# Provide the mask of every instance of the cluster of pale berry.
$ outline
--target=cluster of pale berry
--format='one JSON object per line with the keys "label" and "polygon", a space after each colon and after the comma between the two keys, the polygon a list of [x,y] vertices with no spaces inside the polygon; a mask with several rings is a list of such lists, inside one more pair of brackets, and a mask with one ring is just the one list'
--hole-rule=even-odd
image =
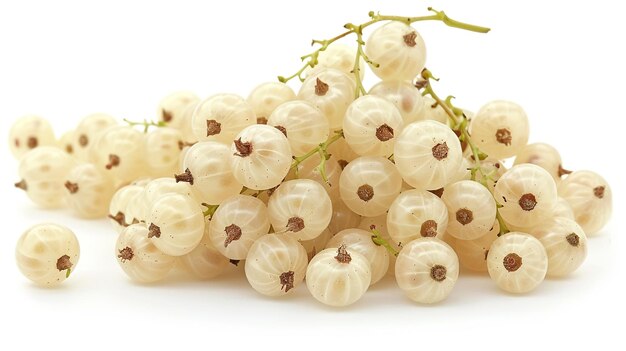
{"label": "cluster of pale berry", "polygon": [[[454,106],[450,98],[442,99],[433,91],[433,75],[425,68],[426,52],[423,40],[411,23],[435,19],[449,26],[483,33],[489,29],[454,21],[442,12],[432,10],[432,15],[420,17],[395,17],[370,13],[371,20],[360,25],[347,24],[345,32],[332,39],[312,42],[320,48],[302,58],[305,64],[294,75],[257,86],[246,99],[234,94],[218,94],[202,100],[190,92],[174,93],[160,102],[157,122],[118,124],[114,118],[101,114],[85,117],[73,131],[56,140],[49,123],[39,117],[25,117],[16,122],[10,133],[11,151],[20,162],[18,186],[38,205],[49,208],[67,205],[83,218],[109,217],[119,236],[114,256],[129,278],[143,283],[163,280],[177,264],[202,280],[220,275],[230,264],[245,260],[245,274],[251,286],[261,294],[272,296],[288,295],[304,281],[312,295],[324,304],[343,307],[359,300],[370,287],[391,272],[406,295],[419,303],[438,303],[451,293],[459,274],[459,263],[470,270],[487,272],[499,288],[516,293],[530,292],[548,276],[565,276],[578,268],[587,255],[587,236],[599,232],[611,214],[611,190],[604,179],[591,171],[564,171],[558,151],[546,144],[528,144],[529,128],[527,116],[519,105],[506,101],[490,101],[474,114]],[[46,223],[29,229],[18,242],[17,259],[21,272],[39,284],[54,285],[64,280],[78,261],[78,242],[72,232],[61,226]],[[366,64],[381,81],[366,91],[362,80]],[[356,35],[356,49],[334,43],[348,35]],[[362,30],[379,21],[387,21],[364,40]],[[303,81],[297,94],[286,83],[295,77]],[[514,157],[514,165],[507,170],[502,160]]]}

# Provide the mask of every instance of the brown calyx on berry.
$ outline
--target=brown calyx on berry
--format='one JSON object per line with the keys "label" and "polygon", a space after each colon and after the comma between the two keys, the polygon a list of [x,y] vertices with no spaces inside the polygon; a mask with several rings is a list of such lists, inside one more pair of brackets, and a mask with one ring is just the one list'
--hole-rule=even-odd
{"label": "brown calyx on berry", "polygon": [[70,194],[74,194],[78,192],[79,191],[79,187],[77,183],[73,183],[69,181],[66,181],[64,185],[67,190],[68,190]]}
{"label": "brown calyx on berry", "polygon": [[473,212],[470,210],[466,208],[462,208],[456,211],[456,220],[463,225],[467,225],[473,221]]}
{"label": "brown calyx on berry", "polygon": [[69,154],[73,154],[74,151],[73,148],[72,144],[66,144],[65,147],[65,151]]}
{"label": "brown calyx on berry", "polygon": [[160,227],[152,223],[151,223],[149,227],[148,238],[154,238],[152,237],[160,238],[161,234],[161,232]]}
{"label": "brown calyx on berry", "polygon": [[561,164],[559,164],[558,169],[558,176],[561,177],[565,175],[571,174],[573,172],[569,170],[563,168]]}
{"label": "brown calyx on berry", "polygon": [[162,120],[167,123],[171,122],[173,120],[173,116],[171,112],[164,110],[166,109],[162,109],[161,112],[162,116]]}
{"label": "brown calyx on berry", "polygon": [[81,134],[79,137],[78,141],[80,146],[82,147],[86,147],[89,143],[89,139],[88,138],[85,134]]}
{"label": "brown calyx on berry", "polygon": [[224,230],[226,234],[226,237],[224,243],[225,248],[234,241],[238,240],[242,237],[242,232],[240,227],[234,224],[232,224],[224,228]]}
{"label": "brown calyx on berry", "polygon": [[63,255],[57,260],[56,267],[59,271],[62,271],[71,269],[73,265],[70,260],[70,257],[67,255]]}
{"label": "brown calyx on berry", "polygon": [[257,124],[262,124],[266,125],[268,121],[269,120],[265,117],[257,117]]}
{"label": "brown calyx on berry", "polygon": [[285,290],[285,293],[294,288],[294,271],[289,271],[281,274],[279,278],[280,278],[281,290]]}
{"label": "brown calyx on berry", "polygon": [[302,230],[305,226],[304,220],[299,217],[296,216],[289,218],[286,226],[288,231],[294,232],[298,232]]}
{"label": "brown calyx on berry", "polygon": [[315,93],[318,96],[325,96],[329,89],[329,85],[318,78],[316,78]]}
{"label": "brown calyx on berry", "polygon": [[351,262],[351,257],[349,253],[347,252],[345,243],[344,245],[343,243],[338,249],[337,254],[338,255],[334,257],[338,262],[342,263],[347,264]]}
{"label": "brown calyx on berry", "polygon": [[129,261],[133,259],[134,255],[134,253],[132,249],[128,246],[124,248],[120,250],[119,249],[119,254],[117,256],[123,263],[127,261]]}
{"label": "brown calyx on berry", "polygon": [[28,188],[27,184],[25,180],[22,180],[14,184],[15,187],[23,190],[26,191],[28,190]]}
{"label": "brown calyx on berry", "polygon": [[221,132],[221,123],[220,123],[215,120],[208,120],[206,121],[207,127],[207,132],[206,137],[214,135],[222,133]]}
{"label": "brown calyx on berry", "polygon": [[360,199],[366,202],[370,200],[374,197],[374,191],[373,187],[368,184],[364,184],[359,187],[357,191],[357,194]]}
{"label": "brown calyx on berry", "polygon": [[174,176],[176,183],[182,182],[186,182],[193,186],[194,182],[194,178],[189,169],[190,168],[186,168],[184,172],[180,174]]}
{"label": "brown calyx on berry", "polygon": [[506,128],[501,128],[496,131],[496,136],[495,134],[496,139],[498,142],[507,146],[511,145],[512,140],[512,136],[510,130]]}
{"label": "brown calyx on berry", "polygon": [[537,204],[536,198],[534,194],[530,193],[528,193],[521,196],[518,202],[519,206],[525,211],[530,211],[534,209]]}
{"label": "brown calyx on berry", "polygon": [[109,163],[104,167],[108,170],[110,170],[115,167],[119,166],[119,165],[121,161],[120,157],[114,154],[110,154],[109,157]]}
{"label": "brown calyx on berry", "polygon": [[281,126],[275,126],[275,128],[282,132],[285,136],[286,138],[287,136],[287,131],[285,127]]}
{"label": "brown calyx on berry", "polygon": [[343,171],[343,169],[347,166],[349,162],[348,161],[344,159],[341,159],[337,161],[337,162]]}
{"label": "brown calyx on berry", "polygon": [[518,270],[522,265],[522,257],[521,257],[515,253],[509,253],[509,254],[505,256],[503,260],[503,264],[505,268],[508,272],[513,272]]}
{"label": "brown calyx on berry", "polygon": [[438,189],[433,190],[429,190],[429,192],[441,198],[444,192],[444,188],[443,187]]}
{"label": "brown calyx on berry", "polygon": [[20,140],[16,138],[14,141],[15,148],[16,147],[18,147],[19,149],[20,144]]}
{"label": "brown calyx on berry", "polygon": [[119,211],[114,215],[109,214],[108,217],[109,218],[113,220],[121,226],[127,226],[125,222],[125,215],[123,212]]}
{"label": "brown calyx on berry", "polygon": [[420,233],[422,237],[434,237],[437,235],[437,231],[438,225],[436,221],[432,220],[428,220],[424,222],[423,222],[421,226]]}
{"label": "brown calyx on berry", "polygon": [[376,129],[376,133],[375,134],[376,136],[379,140],[384,142],[389,140],[393,138],[394,136],[394,132],[393,128],[386,124],[383,124]]}
{"label": "brown calyx on berry", "polygon": [[432,154],[434,158],[440,161],[446,158],[447,158],[449,149],[446,142],[442,143],[439,143],[432,147]]}
{"label": "brown calyx on berry", "polygon": [[416,45],[417,32],[413,31],[403,36],[403,40],[406,45],[410,47],[415,47]]}
{"label": "brown calyx on berry", "polygon": [[594,195],[596,197],[599,199],[602,199],[604,196],[605,190],[605,186],[598,186],[593,189]]}
{"label": "brown calyx on berry", "polygon": [[229,262],[231,264],[237,267],[241,260],[230,259]]}
{"label": "brown calyx on berry", "polygon": [[431,269],[430,274],[431,278],[437,282],[441,282],[445,280],[447,275],[447,268],[441,265],[434,265]]}
{"label": "brown calyx on berry", "polygon": [[580,238],[576,233],[572,233],[566,236],[567,243],[568,242],[571,246],[575,247],[578,247],[580,243]]}
{"label": "brown calyx on berry", "polygon": [[38,145],[38,139],[35,137],[29,137],[27,140],[27,145],[29,149],[33,149],[37,147]]}
{"label": "brown calyx on berry", "polygon": [[253,150],[253,146],[251,142],[243,142],[240,137],[239,139],[233,141],[238,152],[233,154],[236,156],[242,157],[246,157],[251,154]]}

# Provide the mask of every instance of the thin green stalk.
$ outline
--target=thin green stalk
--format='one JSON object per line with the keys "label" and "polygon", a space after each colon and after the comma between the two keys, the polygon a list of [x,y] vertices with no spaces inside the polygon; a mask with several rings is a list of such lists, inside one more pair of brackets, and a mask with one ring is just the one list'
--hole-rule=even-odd
{"label": "thin green stalk", "polygon": [[389,253],[397,257],[399,253],[399,251],[394,248],[388,241],[383,238],[381,234],[376,228],[373,224],[370,228],[370,229],[373,235],[371,236],[372,240],[375,244],[379,246],[383,246]]}
{"label": "thin green stalk", "polygon": [[151,121],[145,119],[141,122],[131,121],[127,119],[123,119],[124,122],[128,123],[131,127],[138,126],[143,126],[144,128],[144,133],[147,133],[150,127],[164,127],[167,125],[165,121],[161,121],[157,122]]}

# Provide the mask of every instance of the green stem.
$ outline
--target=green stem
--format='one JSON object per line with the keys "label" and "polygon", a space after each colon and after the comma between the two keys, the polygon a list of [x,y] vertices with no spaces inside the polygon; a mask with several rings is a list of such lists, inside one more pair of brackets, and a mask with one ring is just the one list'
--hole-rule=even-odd
{"label": "green stem", "polygon": [[376,228],[373,224],[370,228],[370,229],[373,235],[371,236],[372,240],[375,244],[379,246],[383,246],[389,253],[397,257],[399,253],[388,241],[383,238],[381,234]]}
{"label": "green stem", "polygon": [[124,122],[128,123],[131,127],[138,126],[143,126],[144,128],[144,133],[148,132],[149,127],[164,127],[167,125],[165,121],[153,122],[155,121],[149,121],[144,119],[143,122],[139,122],[131,121],[127,119],[123,119]]}
{"label": "green stem", "polygon": [[[314,155],[319,154],[321,150],[324,155],[327,155],[327,151],[328,147],[343,137],[343,132],[344,131],[340,130],[335,132],[336,134],[325,142],[320,144],[315,148],[303,155],[298,157],[294,157],[292,162],[291,169],[296,169],[296,172],[298,166],[303,162]],[[322,158],[321,162],[325,163],[326,160],[325,157],[320,157]],[[326,175],[322,175],[323,177]]]}
{"label": "green stem", "polygon": [[218,209],[219,205],[211,205],[204,203],[201,205],[207,208],[207,210],[203,211],[203,213],[205,217],[209,217],[209,221],[213,216],[217,209]]}
{"label": "green stem", "polygon": [[496,213],[496,218],[500,227],[500,231],[498,235],[499,236],[510,232],[509,228],[508,227],[502,217],[499,210],[497,210]]}

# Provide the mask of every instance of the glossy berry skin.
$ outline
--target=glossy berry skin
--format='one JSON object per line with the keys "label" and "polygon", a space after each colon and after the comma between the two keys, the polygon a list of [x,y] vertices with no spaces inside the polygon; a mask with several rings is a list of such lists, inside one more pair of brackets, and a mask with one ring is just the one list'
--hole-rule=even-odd
{"label": "glossy berry skin", "polygon": [[158,249],[148,237],[148,227],[143,223],[131,225],[123,229],[118,238],[115,250],[115,254],[118,264],[131,280],[142,283],[150,283],[159,281],[165,278],[169,273],[173,267],[176,261],[176,257],[165,254]]}
{"label": "glossy berry skin", "polygon": [[324,304],[335,307],[342,307],[350,305],[360,300],[369,287],[371,279],[371,270],[369,262],[365,257],[354,250],[346,249],[342,255],[338,249],[333,248],[320,251],[309,263],[306,274],[306,280],[307,288],[315,299]]}
{"label": "glossy berry skin", "polygon": [[251,106],[240,96],[233,94],[218,94],[210,97],[198,104],[194,112],[191,120],[193,133],[197,140],[202,141],[216,141],[224,143],[230,143],[237,134],[246,127],[256,123],[256,116]]}
{"label": "glossy berry skin", "polygon": [[385,213],[397,195],[399,194],[402,183],[400,175],[392,163],[387,159],[383,157],[376,157],[362,156],[349,163],[340,175],[340,192],[341,198],[348,207],[357,214],[365,216],[377,216]]}
{"label": "glossy berry skin", "polygon": [[521,151],[523,147],[527,144],[529,136],[529,126],[528,119],[524,110],[518,105],[512,102],[499,100],[490,102],[483,106],[476,114],[472,120],[470,126],[470,134],[472,139],[478,148],[493,158],[502,159],[514,156]]}
{"label": "glossy berry skin", "polygon": [[396,21],[390,21],[372,32],[366,41],[365,48],[365,52],[369,59],[378,66],[370,65],[371,70],[382,80],[388,80],[411,81],[421,72],[425,65],[426,59],[426,49],[423,39],[415,29],[404,23]]}
{"label": "glossy berry skin", "polygon": [[53,287],[58,285],[68,278],[70,273],[74,271],[79,259],[80,251],[78,240],[71,230],[63,226],[49,223],[34,226],[25,231],[19,239],[17,243],[15,254],[18,267],[21,273],[36,284],[45,287]]}
{"label": "glossy berry skin", "polygon": [[561,177],[565,171],[562,167],[561,157],[557,149],[550,145],[545,143],[534,143],[525,145],[516,155],[514,166],[515,165],[526,163],[534,164],[544,169],[549,172],[556,182],[560,181]]}
{"label": "glossy berry skin", "polygon": [[151,207],[147,222],[149,231],[148,235],[154,245],[165,254],[173,256],[180,256],[190,253],[200,242],[204,233],[204,216],[201,208],[194,199],[188,196],[177,194],[167,194],[156,201]]}
{"label": "glossy berry skin", "polygon": [[547,275],[553,277],[561,277],[569,275],[579,268],[586,258],[588,249],[587,238],[581,226],[572,219],[561,217],[555,217],[544,224],[530,230],[531,234],[538,238],[546,250],[548,259],[548,266]]}
{"label": "glossy berry skin", "polygon": [[492,279],[498,287],[505,291],[512,293],[527,293],[533,290],[543,281],[547,271],[548,265],[548,259],[546,251],[540,241],[531,235],[519,232],[511,232],[501,236],[492,243],[487,258],[488,272]]}
{"label": "glossy berry skin", "polygon": [[431,190],[438,189],[449,183],[458,172],[461,166],[462,156],[461,146],[459,140],[449,127],[436,121],[420,121],[405,126],[395,143],[394,154],[394,159],[397,168],[405,182],[415,188],[421,190]]}
{"label": "glossy berry skin", "polygon": [[395,141],[395,136],[401,132],[404,123],[401,115],[397,108],[390,102],[380,97],[372,95],[365,95],[353,101],[347,109],[343,122],[343,132],[347,143],[357,154],[365,156],[383,156],[387,157],[392,154]]}
{"label": "glossy berry skin", "polygon": [[328,228],[333,235],[345,229],[358,227],[362,217],[354,212],[345,204],[341,198],[337,198],[332,200],[333,204],[333,213]]}
{"label": "glossy berry skin", "polygon": [[446,186],[441,198],[446,205],[449,217],[447,232],[458,239],[465,240],[471,240],[476,239],[488,233],[496,219],[496,204],[489,190],[478,182],[469,180],[463,180]]}
{"label": "glossy berry skin", "polygon": [[327,244],[326,248],[338,248],[345,244],[347,249],[356,251],[368,259],[371,269],[371,280],[370,285],[375,284],[386,275],[389,265],[389,253],[385,247],[376,245],[372,240],[372,231],[354,228],[349,228],[341,231],[333,236]]}
{"label": "glossy berry skin", "polygon": [[567,176],[568,177],[559,184],[558,190],[559,196],[563,197],[571,206],[576,220],[584,230],[586,234],[591,235],[597,234],[606,224],[610,218],[612,213],[612,192],[610,187],[606,180],[595,172],[589,171],[577,171]]}
{"label": "glossy berry skin", "polygon": [[[348,75],[353,75],[355,57],[356,55],[356,51],[353,47],[339,43],[334,43],[325,50],[320,52],[318,56],[318,63],[313,69],[307,72],[307,77],[321,70],[329,68],[340,70]],[[365,62],[361,56],[360,61],[360,65],[361,69],[359,71],[360,78],[363,79],[365,72]]]}
{"label": "glossy berry skin", "polygon": [[90,151],[99,135],[110,128],[117,125],[118,123],[117,119],[107,114],[101,113],[95,113],[84,117],[79,123],[74,132],[73,135],[74,156],[81,161],[92,162],[95,160]]}
{"label": "glossy berry skin", "polygon": [[[135,216],[137,212],[136,209],[131,206],[135,199],[141,197],[143,194],[144,189],[142,186],[134,185],[127,185],[117,190],[114,194],[109,204],[108,217],[116,232],[119,233],[126,227],[134,222],[138,223],[140,219]],[[149,209],[145,209],[140,213],[147,213]],[[148,206],[142,205],[143,208]]]}
{"label": "glossy berry skin", "polygon": [[424,99],[417,88],[414,85],[407,81],[381,81],[375,85],[370,89],[369,94],[381,97],[392,103],[401,114],[404,124],[408,124],[422,119],[426,112],[425,109]]}
{"label": "glossy berry skin", "polygon": [[105,217],[108,213],[110,203],[114,193],[114,187],[113,180],[104,172],[98,169],[95,165],[88,163],[78,165],[71,169],[64,184],[66,204],[79,216],[85,218],[98,218]]}
{"label": "glossy berry skin", "polygon": [[487,255],[492,243],[497,239],[500,232],[500,227],[497,221],[495,221],[490,231],[484,235],[475,239],[469,240],[465,240],[457,239],[450,235],[447,236],[451,242],[450,244],[455,250],[458,256],[460,264],[464,267],[476,272],[487,272]]}
{"label": "glossy berry skin", "polygon": [[390,206],[386,221],[390,237],[397,243],[407,243],[413,240],[423,237],[440,237],[445,233],[448,226],[448,210],[444,202],[437,196],[427,191],[417,190],[413,189],[402,192],[394,201]]}
{"label": "glossy berry skin", "polygon": [[187,272],[188,272],[197,278],[205,280],[215,278],[224,273],[230,264],[229,260],[217,250],[211,241],[209,235],[210,222],[206,218],[205,223],[205,232],[201,241],[196,248],[189,253],[178,258],[178,260]]}
{"label": "glossy berry skin", "polygon": [[246,100],[248,104],[254,112],[257,118],[257,123],[264,124],[262,120],[268,121],[269,117],[278,106],[289,101],[295,100],[296,96],[293,90],[286,84],[278,82],[266,82],[268,83],[263,83],[254,88]]}
{"label": "glossy berry skin", "polygon": [[185,120],[184,116],[188,108],[194,104],[197,104],[200,100],[198,96],[194,93],[189,91],[177,91],[163,98],[160,102],[157,109],[157,113],[156,113],[158,121],[165,122],[167,126],[175,129],[182,130]]}
{"label": "glossy berry skin", "polygon": [[274,192],[270,198],[268,204],[269,219],[275,231],[285,234],[298,240],[310,240],[320,235],[329,225],[332,215],[332,203],[330,198],[323,187],[318,183],[312,180],[306,179],[297,179],[282,183]]}
{"label": "glossy berry skin", "polygon": [[145,134],[129,126],[115,126],[107,129],[98,135],[90,149],[90,156],[96,166],[107,173],[118,182],[123,183],[130,182],[148,173],[145,164],[144,144],[145,140]]}
{"label": "glossy berry skin", "polygon": [[248,188],[255,190],[263,190],[272,188],[280,184],[287,175],[291,167],[292,161],[291,149],[288,141],[284,134],[276,128],[266,125],[252,125],[239,133],[231,144],[231,152],[230,159],[231,169],[236,180]]}
{"label": "glossy berry skin", "polygon": [[276,128],[283,132],[288,139],[294,156],[302,156],[327,140],[329,135],[329,125],[328,120],[321,110],[320,110],[307,101],[296,100],[287,102],[278,106],[269,117],[267,124]]}
{"label": "glossy berry skin", "polygon": [[147,172],[150,176],[155,178],[162,177],[171,176],[178,171],[179,159],[183,142],[182,133],[177,129],[165,127],[161,127],[153,130],[146,134],[145,141],[145,161],[148,169]]}
{"label": "glossy berry skin", "polygon": [[405,244],[397,258],[395,268],[395,274],[398,285],[410,299],[416,302],[427,304],[436,303],[446,299],[453,289],[458,278],[459,270],[459,265],[457,256],[453,249],[446,243],[436,238],[421,238]]}
{"label": "glossy berry skin", "polygon": [[14,122],[9,132],[9,148],[14,158],[19,160],[29,151],[40,146],[54,146],[56,142],[52,127],[47,120],[37,116],[23,116]]}
{"label": "glossy berry skin", "polygon": [[263,236],[254,242],[250,249],[245,262],[245,273],[248,281],[253,288],[258,292],[263,295],[275,297],[285,295],[291,292],[295,288],[300,285],[304,279],[308,263],[307,253],[303,246],[295,239],[279,234],[269,234]]}
{"label": "glossy berry skin", "polygon": [[64,203],[64,196],[65,190],[64,186],[68,174],[75,164],[75,160],[61,149],[49,146],[40,146],[23,156],[20,162],[18,172],[21,179],[15,186],[25,191],[28,196],[34,203],[43,208],[56,208],[61,207]]}

